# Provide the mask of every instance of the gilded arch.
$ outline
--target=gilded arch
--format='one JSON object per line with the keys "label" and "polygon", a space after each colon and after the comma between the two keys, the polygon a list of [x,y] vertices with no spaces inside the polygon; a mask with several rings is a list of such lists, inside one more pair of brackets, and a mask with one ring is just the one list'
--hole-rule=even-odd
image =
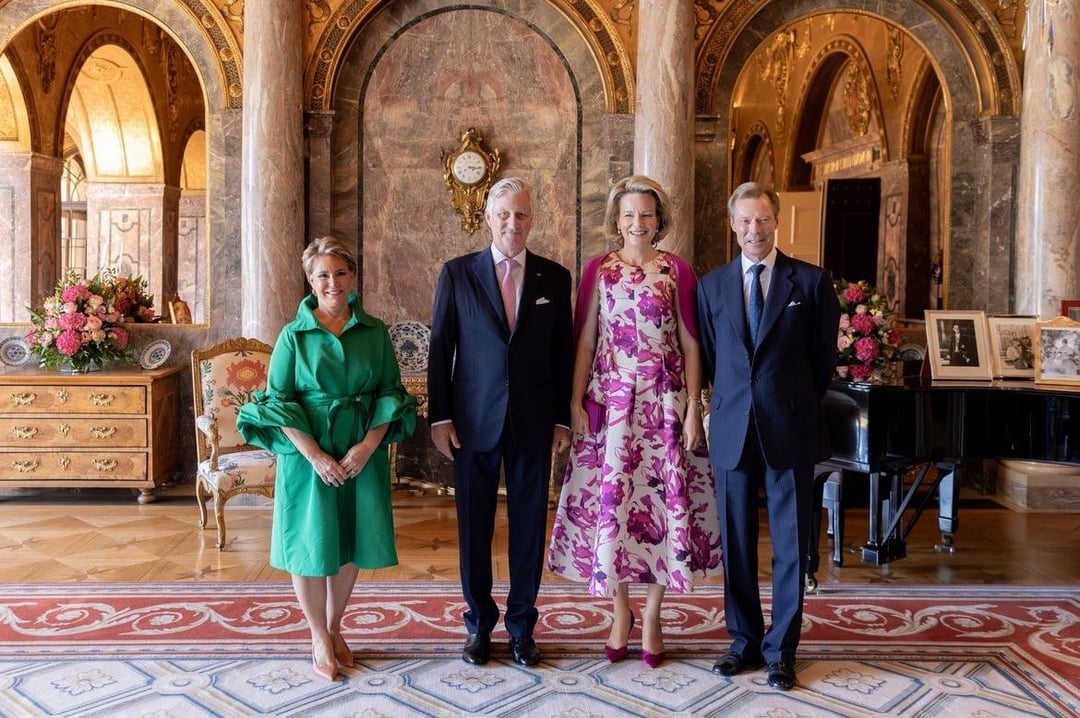
{"label": "gilded arch", "polygon": [[[125,9],[150,19],[171,35],[185,51],[200,74],[207,90],[209,107],[216,107],[218,103],[209,91],[212,87],[218,91],[218,99],[224,109],[242,109],[242,54],[237,40],[221,12],[211,0],[175,0],[171,3],[163,3],[150,0],[112,0],[108,5]],[[0,48],[4,47],[28,26],[40,18],[61,10],[106,5],[102,2],[35,0],[34,2],[0,7]]]}
{"label": "gilded arch", "polygon": [[954,77],[968,85],[979,115],[1018,115],[1021,101],[1019,69],[997,19],[980,3],[969,0],[929,0],[924,6],[920,3],[883,3],[866,0],[819,0],[799,4],[775,2],[762,6],[752,0],[738,0],[723,10],[700,48],[696,64],[696,108],[699,113],[714,113],[725,99],[717,96],[723,69],[732,59],[733,53],[740,56],[748,53],[744,46],[748,43],[756,45],[763,29],[780,27],[799,18],[822,12],[847,11],[874,15],[908,29],[907,33],[935,51],[938,58],[952,57],[952,61],[941,68],[946,77]]}
{"label": "gilded arch", "polygon": [[[809,79],[806,87],[801,88],[793,116],[802,123],[795,130],[796,141],[789,143],[784,161],[782,177],[784,186],[793,183],[803,186],[809,184],[809,177],[799,177],[795,170],[800,160],[800,153],[814,149],[820,125],[816,112],[808,111],[807,103],[813,101],[817,96],[812,89],[824,84],[831,85],[837,78],[835,73],[842,71],[844,64],[850,61],[867,84],[865,100],[853,102],[856,106],[849,108],[848,121],[854,135],[861,136],[865,134],[873,116],[881,126],[883,112],[881,104],[880,89],[873,80],[870,61],[858,43],[851,38],[838,37],[823,46],[810,62],[806,74]],[[883,132],[881,138],[882,160],[887,161],[889,157],[888,138]],[[838,64],[830,61],[841,55],[845,59]]]}

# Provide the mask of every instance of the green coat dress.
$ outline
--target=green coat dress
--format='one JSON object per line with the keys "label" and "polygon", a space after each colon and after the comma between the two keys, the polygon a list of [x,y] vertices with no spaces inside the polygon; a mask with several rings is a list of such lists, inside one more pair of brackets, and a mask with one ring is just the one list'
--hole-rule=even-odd
{"label": "green coat dress", "polygon": [[[416,419],[416,402],[402,387],[399,368],[385,324],[365,313],[355,295],[349,295],[353,314],[338,337],[323,327],[312,314],[318,300],[312,295],[302,300],[296,317],[279,335],[270,359],[267,388],[239,410],[237,428],[246,441],[278,454],[270,560],[271,565],[296,576],[334,576],[348,562],[366,570],[397,565],[392,514],[388,446],[413,433]],[[306,459],[280,429],[288,426],[313,436],[327,453],[340,460],[372,427],[389,423],[388,431],[362,472],[340,487],[326,486]]]}

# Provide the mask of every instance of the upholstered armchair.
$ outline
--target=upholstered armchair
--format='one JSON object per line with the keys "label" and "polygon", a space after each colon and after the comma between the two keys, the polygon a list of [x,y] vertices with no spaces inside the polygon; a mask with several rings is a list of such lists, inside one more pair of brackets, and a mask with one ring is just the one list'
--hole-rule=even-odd
{"label": "upholstered armchair", "polygon": [[224,548],[226,534],[223,505],[233,496],[244,493],[273,497],[277,457],[272,453],[245,443],[235,426],[238,408],[249,401],[253,392],[265,389],[271,346],[255,339],[233,338],[207,348],[194,350],[191,355],[198,464],[196,482],[196,495],[199,511],[199,526],[205,529],[207,516],[206,501],[213,496],[218,548]]}

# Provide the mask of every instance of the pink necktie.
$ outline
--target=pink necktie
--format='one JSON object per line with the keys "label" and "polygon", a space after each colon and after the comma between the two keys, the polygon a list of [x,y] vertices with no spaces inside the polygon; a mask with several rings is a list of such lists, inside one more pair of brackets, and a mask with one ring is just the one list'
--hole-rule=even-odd
{"label": "pink necktie", "polygon": [[500,268],[502,272],[500,283],[500,290],[509,329],[513,331],[516,320],[516,306],[517,302],[516,291],[512,273],[517,263],[514,259],[508,258],[500,262]]}

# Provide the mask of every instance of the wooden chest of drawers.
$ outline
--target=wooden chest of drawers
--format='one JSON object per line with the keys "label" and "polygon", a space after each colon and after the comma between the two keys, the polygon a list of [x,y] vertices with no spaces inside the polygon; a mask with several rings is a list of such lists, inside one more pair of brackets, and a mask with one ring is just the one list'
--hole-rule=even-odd
{"label": "wooden chest of drawers", "polygon": [[180,366],[147,371],[132,367],[71,375],[36,368],[9,369],[0,375],[0,488],[33,487],[128,487],[139,490],[139,504],[154,501],[154,489],[172,475],[178,463],[179,374]]}

